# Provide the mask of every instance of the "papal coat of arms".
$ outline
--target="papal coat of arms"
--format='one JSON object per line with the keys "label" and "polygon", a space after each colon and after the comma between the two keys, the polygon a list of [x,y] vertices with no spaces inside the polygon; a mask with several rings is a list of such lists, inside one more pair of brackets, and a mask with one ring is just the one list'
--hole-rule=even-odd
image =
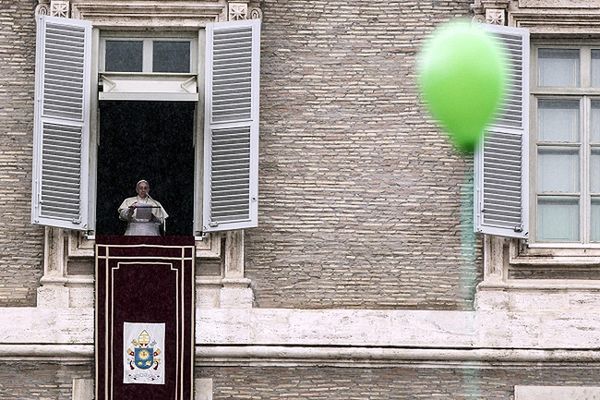
{"label": "papal coat of arms", "polygon": [[124,383],[157,384],[164,384],[163,347],[164,349],[164,324],[148,323],[132,323],[124,322],[124,347],[125,351],[124,358]]}

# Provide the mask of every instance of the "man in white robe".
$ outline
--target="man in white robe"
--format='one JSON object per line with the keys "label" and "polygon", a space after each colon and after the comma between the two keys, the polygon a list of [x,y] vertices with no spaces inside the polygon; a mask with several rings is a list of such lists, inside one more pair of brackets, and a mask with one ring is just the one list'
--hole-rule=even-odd
{"label": "man in white robe", "polygon": [[146,180],[140,180],[136,185],[137,196],[126,198],[119,207],[118,211],[120,219],[129,222],[125,234],[127,236],[160,236],[159,226],[164,223],[168,215],[160,203],[149,196],[150,186]]}

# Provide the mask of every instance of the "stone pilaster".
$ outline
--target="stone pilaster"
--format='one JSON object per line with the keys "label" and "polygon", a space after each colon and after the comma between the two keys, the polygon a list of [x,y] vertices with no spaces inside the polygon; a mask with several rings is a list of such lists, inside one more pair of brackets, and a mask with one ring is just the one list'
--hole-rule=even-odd
{"label": "stone pilaster", "polygon": [[69,306],[69,290],[65,285],[67,281],[66,276],[65,232],[62,228],[45,227],[45,234],[44,263],[44,274],[40,280],[42,286],[37,289],[37,307],[45,307],[60,308]]}

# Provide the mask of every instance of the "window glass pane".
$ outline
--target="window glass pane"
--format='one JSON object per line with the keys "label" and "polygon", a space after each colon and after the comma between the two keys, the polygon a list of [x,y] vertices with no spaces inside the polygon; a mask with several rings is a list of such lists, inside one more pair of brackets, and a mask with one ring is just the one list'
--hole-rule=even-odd
{"label": "window glass pane", "polygon": [[162,72],[185,73],[190,72],[190,41],[153,41],[153,72]]}
{"label": "window glass pane", "polygon": [[600,148],[593,148],[591,152],[590,166],[590,170],[589,174],[590,178],[590,189],[592,193],[600,193]]}
{"label": "window glass pane", "polygon": [[537,235],[539,241],[568,242],[579,241],[579,202],[577,198],[549,197],[538,197],[537,224]]}
{"label": "window glass pane", "polygon": [[143,68],[143,41],[137,41],[106,40],[105,45],[105,71],[114,72],[142,72]]}
{"label": "window glass pane", "polygon": [[579,54],[579,49],[546,49],[540,48],[538,51],[539,86],[568,87],[578,87],[580,82],[579,73],[580,69]]}
{"label": "window glass pane", "polygon": [[580,175],[579,162],[579,155],[577,149],[563,149],[543,148],[538,148],[538,193],[550,192],[573,193],[579,192],[579,179]]}
{"label": "window glass pane", "polygon": [[600,101],[592,101],[591,104],[590,128],[590,138],[591,142],[600,143]]}
{"label": "window glass pane", "polygon": [[591,198],[591,225],[590,240],[594,242],[600,241],[600,198]]}
{"label": "window glass pane", "polygon": [[592,86],[595,87],[600,87],[600,50],[592,50],[591,52],[592,62],[591,67],[592,69],[591,74]]}
{"label": "window glass pane", "polygon": [[579,100],[554,100],[540,99],[538,102],[538,118],[539,140],[544,141],[573,142],[579,142],[580,121]]}

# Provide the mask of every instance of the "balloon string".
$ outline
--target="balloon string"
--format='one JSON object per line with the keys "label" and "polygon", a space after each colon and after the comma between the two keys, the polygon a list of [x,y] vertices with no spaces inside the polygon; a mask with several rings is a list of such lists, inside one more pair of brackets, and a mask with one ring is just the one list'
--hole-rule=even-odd
{"label": "balloon string", "polygon": [[[459,291],[463,299],[474,301],[477,277],[476,254],[475,250],[476,240],[474,229],[474,216],[473,212],[474,202],[474,175],[473,164],[469,163],[465,175],[465,179],[461,189],[460,221],[461,237],[461,260],[462,260],[459,278]],[[462,376],[464,394],[469,395],[465,398],[480,399],[480,378],[479,371],[475,368],[464,368]],[[472,324],[469,328],[472,337],[475,337],[475,328],[473,319]]]}

